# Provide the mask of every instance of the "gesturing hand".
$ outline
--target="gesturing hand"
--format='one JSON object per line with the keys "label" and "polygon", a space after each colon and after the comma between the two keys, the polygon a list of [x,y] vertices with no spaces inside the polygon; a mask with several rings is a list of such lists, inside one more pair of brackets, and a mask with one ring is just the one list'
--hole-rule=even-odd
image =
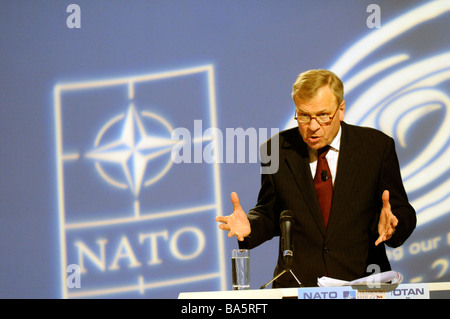
{"label": "gesturing hand", "polygon": [[231,195],[231,199],[233,206],[234,210],[232,214],[227,216],[219,216],[214,219],[222,224],[219,225],[219,228],[225,231],[228,231],[228,237],[236,236],[239,241],[243,241],[245,237],[249,235],[251,231],[250,224],[248,219],[245,213],[240,205],[239,200],[237,193],[233,192]]}
{"label": "gesturing hand", "polygon": [[389,191],[385,190],[382,195],[382,199],[383,205],[381,212],[379,221],[378,228],[379,237],[375,243],[376,246],[382,242],[390,239],[395,231],[395,229],[398,224],[398,220],[392,212],[389,200]]}

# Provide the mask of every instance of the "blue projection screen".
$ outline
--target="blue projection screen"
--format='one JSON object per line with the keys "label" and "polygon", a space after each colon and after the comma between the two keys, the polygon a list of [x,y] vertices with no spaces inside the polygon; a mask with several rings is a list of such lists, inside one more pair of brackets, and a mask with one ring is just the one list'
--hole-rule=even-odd
{"label": "blue projection screen", "polygon": [[[265,1],[254,0],[234,1],[180,0],[162,1],[1,1],[0,5],[0,132],[0,209],[0,298],[177,298],[180,292],[231,290],[231,251],[238,243],[219,230],[214,216],[231,214],[230,192],[237,191],[243,209],[251,209],[256,202],[260,181],[259,145],[278,131],[295,126],[291,87],[299,72],[319,67],[332,70],[345,82],[346,122],[376,128],[395,138],[405,187],[418,219],[417,229],[404,245],[387,253],[393,269],[402,273],[407,283],[450,281],[450,34],[450,1],[315,1],[299,0]],[[278,237],[251,251],[251,287],[256,289],[272,278],[278,252]]]}

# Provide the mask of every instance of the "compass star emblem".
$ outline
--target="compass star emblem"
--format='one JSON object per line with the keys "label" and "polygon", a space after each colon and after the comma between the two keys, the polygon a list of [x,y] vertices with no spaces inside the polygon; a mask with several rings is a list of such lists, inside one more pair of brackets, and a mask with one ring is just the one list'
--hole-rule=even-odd
{"label": "compass star emblem", "polygon": [[[164,169],[155,177],[145,181],[144,180],[149,162],[165,154],[170,152],[173,146],[177,142],[170,138],[158,136],[152,131],[153,134],[148,134],[143,123],[142,117],[147,117],[157,121],[167,128],[169,137],[172,130],[170,124],[161,117],[149,112],[138,113],[132,103],[126,114],[118,116],[107,123],[100,131],[96,139],[94,150],[86,154],[85,157],[96,161],[96,167],[102,177],[113,185],[124,188],[130,188],[133,194],[137,197],[139,194],[143,185],[147,186],[155,182],[165,174],[170,167],[172,163],[170,156]],[[120,165],[126,179],[127,183],[125,184],[108,175],[102,167],[102,163],[111,163]],[[108,143],[101,145],[102,138],[108,129],[122,121],[122,130],[118,139]]]}

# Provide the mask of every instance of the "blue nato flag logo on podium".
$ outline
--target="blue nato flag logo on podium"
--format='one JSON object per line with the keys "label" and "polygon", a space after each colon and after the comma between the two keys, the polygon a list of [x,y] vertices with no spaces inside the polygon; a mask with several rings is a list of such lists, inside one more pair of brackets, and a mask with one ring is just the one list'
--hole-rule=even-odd
{"label": "blue nato flag logo on podium", "polygon": [[[175,164],[171,157],[171,150],[177,142],[170,137],[175,127],[188,127],[198,118],[211,127],[217,127],[214,70],[213,64],[195,67],[140,75],[95,80],[60,83],[54,86],[55,129],[56,141],[61,282],[62,298],[175,298],[181,289],[193,290],[197,287],[213,290],[225,290],[224,247],[221,235],[214,224],[214,216],[221,215],[221,198],[219,160],[207,165],[189,164]],[[69,288],[66,268],[77,264],[80,276],[78,288]],[[192,140],[193,145],[207,142],[201,138]],[[195,176],[195,185],[187,181],[186,176]]]}

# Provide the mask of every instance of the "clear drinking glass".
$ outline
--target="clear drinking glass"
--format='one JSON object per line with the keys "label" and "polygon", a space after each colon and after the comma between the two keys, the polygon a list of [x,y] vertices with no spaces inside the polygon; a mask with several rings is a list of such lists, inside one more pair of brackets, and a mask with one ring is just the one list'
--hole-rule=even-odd
{"label": "clear drinking glass", "polygon": [[232,265],[232,280],[233,290],[241,290],[250,289],[250,251],[246,249],[236,249],[232,251],[232,259],[231,257]]}

